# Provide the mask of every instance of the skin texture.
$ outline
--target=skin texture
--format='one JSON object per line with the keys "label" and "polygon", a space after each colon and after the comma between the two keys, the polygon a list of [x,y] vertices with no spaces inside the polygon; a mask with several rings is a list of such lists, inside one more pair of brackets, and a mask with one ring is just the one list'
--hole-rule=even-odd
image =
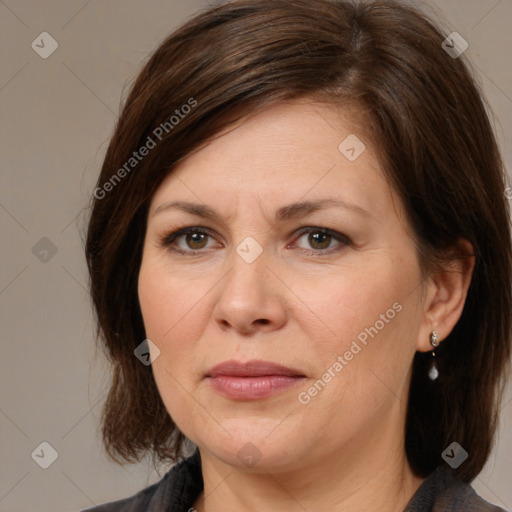
{"label": "skin texture", "polygon": [[[139,297],[147,335],[161,352],[151,365],[162,400],[176,424],[201,450],[205,491],[194,504],[197,511],[243,510],[394,511],[403,509],[422,481],[411,473],[403,447],[405,414],[412,359],[416,351],[430,351],[429,334],[435,328],[443,340],[461,315],[473,265],[454,261],[449,270],[422,280],[415,244],[398,199],[384,177],[372,147],[352,121],[358,112],[302,99],[276,105],[226,130],[184,161],[165,179],[152,198],[139,280]],[[266,399],[247,401],[232,400],[217,393],[204,376],[215,364],[232,359],[244,362],[255,358],[299,369],[307,379]],[[364,208],[365,214],[335,206],[297,218],[274,222],[276,209],[300,201],[313,201],[329,197]],[[219,219],[206,219],[174,209],[154,211],[168,201],[185,201],[208,206],[219,214]],[[211,237],[183,235],[174,241],[174,246],[190,252],[182,255],[159,243],[162,238],[183,227],[209,228]],[[362,154],[352,163],[337,147],[351,133],[367,145]],[[264,252],[250,264],[235,251],[248,236],[254,238]],[[348,237],[349,244],[332,238],[297,233],[303,227],[328,228]],[[350,360],[344,356],[357,336],[373,325],[377,330]],[[323,376],[331,367],[331,379],[306,404],[298,400]],[[346,363],[340,372],[332,369],[340,355]],[[385,313],[395,305],[395,316]]]}

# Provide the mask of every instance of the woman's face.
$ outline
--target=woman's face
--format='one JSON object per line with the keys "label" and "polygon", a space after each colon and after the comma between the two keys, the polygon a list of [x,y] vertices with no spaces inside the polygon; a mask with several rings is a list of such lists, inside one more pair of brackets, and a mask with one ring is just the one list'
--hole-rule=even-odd
{"label": "woman's face", "polygon": [[370,144],[351,121],[358,112],[297,100],[274,106],[227,131],[180,164],[158,188],[151,203],[139,281],[139,297],[147,335],[160,352],[152,364],[155,380],[169,414],[184,434],[206,452],[225,463],[240,467],[285,470],[338,454],[338,460],[376,450],[381,439],[402,438],[412,357],[429,331],[422,305],[421,275],[415,247],[399,201],[387,183]]}

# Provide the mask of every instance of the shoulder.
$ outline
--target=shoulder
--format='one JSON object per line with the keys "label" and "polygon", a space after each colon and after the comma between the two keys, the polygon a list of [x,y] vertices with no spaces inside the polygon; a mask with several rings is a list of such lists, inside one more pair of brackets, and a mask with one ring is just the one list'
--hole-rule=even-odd
{"label": "shoulder", "polygon": [[478,495],[472,487],[457,476],[456,472],[447,467],[439,466],[433,473],[426,478],[416,492],[403,512],[432,512],[436,511],[469,512],[506,512],[505,510],[486,501]]}
{"label": "shoulder", "polygon": [[194,455],[176,464],[163,476],[161,480],[127,498],[102,504],[81,512],[159,512],[163,510],[168,510],[174,512],[187,512],[203,488],[203,483],[201,474],[199,453],[197,451]]}

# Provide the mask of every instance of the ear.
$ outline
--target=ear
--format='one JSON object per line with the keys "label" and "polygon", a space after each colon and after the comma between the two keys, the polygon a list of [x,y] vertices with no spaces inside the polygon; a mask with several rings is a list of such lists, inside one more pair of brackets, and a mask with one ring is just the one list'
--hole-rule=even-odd
{"label": "ear", "polygon": [[452,260],[440,271],[435,271],[427,278],[423,309],[423,319],[419,331],[419,337],[417,343],[417,350],[421,352],[431,351],[433,347],[430,343],[430,334],[435,328],[441,341],[448,336],[461,316],[472,277],[474,268],[475,260],[471,243],[464,239],[460,239],[457,245],[461,252],[469,255],[466,257]]}

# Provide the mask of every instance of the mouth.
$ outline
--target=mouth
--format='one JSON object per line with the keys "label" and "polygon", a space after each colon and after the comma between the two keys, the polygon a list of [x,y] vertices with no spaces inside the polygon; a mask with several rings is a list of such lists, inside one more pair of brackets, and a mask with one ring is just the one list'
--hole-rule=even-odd
{"label": "mouth", "polygon": [[205,378],[216,392],[230,399],[244,401],[262,399],[283,391],[304,381],[307,377],[299,370],[290,368],[270,362],[254,360],[243,363],[238,361],[230,360],[215,366],[206,374]]}

